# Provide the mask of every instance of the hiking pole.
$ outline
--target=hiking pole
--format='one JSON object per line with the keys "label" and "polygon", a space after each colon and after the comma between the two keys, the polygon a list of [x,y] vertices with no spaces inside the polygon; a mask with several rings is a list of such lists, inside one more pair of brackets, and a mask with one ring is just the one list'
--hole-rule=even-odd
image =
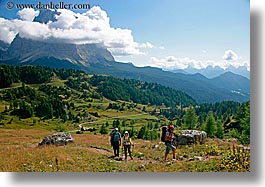
{"label": "hiking pole", "polygon": [[124,150],[123,145],[121,145],[122,149],[121,147],[121,157],[122,157]]}

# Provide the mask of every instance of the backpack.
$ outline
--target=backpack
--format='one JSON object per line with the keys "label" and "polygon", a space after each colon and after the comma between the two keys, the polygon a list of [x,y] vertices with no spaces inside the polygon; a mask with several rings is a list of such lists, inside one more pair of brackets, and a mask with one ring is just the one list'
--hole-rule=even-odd
{"label": "backpack", "polygon": [[130,145],[131,143],[130,142],[130,138],[126,139],[124,135],[123,137],[123,145]]}
{"label": "backpack", "polygon": [[162,129],[161,141],[164,142],[165,142],[166,132],[168,131],[168,127],[167,126],[163,126]]}
{"label": "backpack", "polygon": [[120,138],[120,133],[118,132],[114,132],[113,135],[113,142],[118,142]]}

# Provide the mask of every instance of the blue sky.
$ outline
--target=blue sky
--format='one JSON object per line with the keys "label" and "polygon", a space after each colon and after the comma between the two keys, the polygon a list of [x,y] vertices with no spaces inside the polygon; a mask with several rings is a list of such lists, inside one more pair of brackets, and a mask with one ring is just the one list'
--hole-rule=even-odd
{"label": "blue sky", "polygon": [[[244,65],[249,67],[250,59],[250,4],[249,0],[155,0],[94,0],[87,1],[83,0],[64,0],[65,3],[89,3],[92,7],[96,5],[106,12],[110,20],[110,25],[114,28],[129,29],[134,41],[139,44],[150,44],[149,47],[141,47],[142,54],[114,55],[116,60],[126,62],[132,62],[136,65],[141,66],[147,65],[173,69],[176,68],[183,68],[188,66],[203,67],[207,65],[218,65],[224,68],[228,64],[236,66]],[[11,19],[17,18],[17,10],[8,10],[5,8],[6,0],[1,0],[0,6],[0,17]],[[16,0],[12,2],[37,2],[30,0],[18,1]],[[49,1],[39,0],[44,3]],[[53,0],[53,3],[60,2]],[[78,12],[85,12],[79,10]]]}

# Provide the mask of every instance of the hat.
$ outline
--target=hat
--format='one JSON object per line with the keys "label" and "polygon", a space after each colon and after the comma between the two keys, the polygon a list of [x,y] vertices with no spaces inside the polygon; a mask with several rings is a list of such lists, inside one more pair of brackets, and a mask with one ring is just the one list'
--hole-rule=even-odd
{"label": "hat", "polygon": [[174,127],[175,126],[171,125],[170,124],[169,129],[174,129]]}
{"label": "hat", "polygon": [[125,134],[129,134],[128,131],[125,131]]}
{"label": "hat", "polygon": [[116,131],[118,131],[118,128],[115,128]]}

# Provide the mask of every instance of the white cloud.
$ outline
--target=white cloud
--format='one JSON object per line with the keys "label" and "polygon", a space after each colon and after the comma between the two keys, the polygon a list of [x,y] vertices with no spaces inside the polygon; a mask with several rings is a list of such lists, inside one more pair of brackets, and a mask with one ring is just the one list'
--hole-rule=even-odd
{"label": "white cloud", "polygon": [[8,43],[8,44],[12,42],[15,37],[17,33],[16,25],[15,25],[13,21],[10,21],[3,18],[0,18],[0,40],[6,43]]}
{"label": "white cloud", "polygon": [[53,23],[51,21],[46,24],[35,22],[31,22],[38,13],[32,9],[24,9],[18,12],[21,19],[7,20],[0,17],[0,40],[10,44],[18,32],[21,37],[30,39],[51,42],[81,44],[99,44],[111,51],[113,55],[121,56],[128,55],[141,55],[145,54],[139,50],[142,48],[153,48],[154,46],[150,42],[142,43],[143,44],[135,42],[130,29],[114,28],[110,26],[110,19],[105,11],[98,6],[94,6],[85,13],[82,14],[74,12],[70,10],[57,10],[61,14],[56,15],[56,19]]}
{"label": "white cloud", "polygon": [[35,11],[35,10],[31,8],[29,9],[25,9],[19,10],[17,14],[19,15],[22,20],[29,21],[33,21],[34,18],[39,15],[39,11]]}
{"label": "white cloud", "polygon": [[141,48],[150,48],[150,49],[154,48],[154,45],[148,42],[144,43],[143,43],[138,46]]}
{"label": "white cloud", "polygon": [[248,70],[250,70],[250,63],[246,61],[242,61],[244,62],[238,60],[236,61],[226,61],[204,60],[200,60],[192,59],[188,57],[184,57],[180,58],[173,56],[168,56],[164,58],[160,58],[152,57],[150,58],[151,62],[150,66],[159,67],[165,69],[172,69],[170,70],[177,69],[185,69],[189,67],[191,67],[197,69],[203,69],[209,66],[215,67],[216,66],[226,69],[230,66],[236,67],[237,68],[243,66],[247,67]]}
{"label": "white cloud", "polygon": [[230,61],[235,61],[239,59],[238,55],[233,51],[231,50],[227,50],[226,52],[225,50],[223,57],[222,56],[223,60]]}
{"label": "white cloud", "polygon": [[198,69],[206,68],[208,65],[214,63],[211,61],[200,61],[186,57],[182,58],[178,58],[174,56],[167,56],[167,57],[159,59],[155,57],[151,57],[151,60],[154,66],[169,69],[184,69],[190,67],[192,67]]}

